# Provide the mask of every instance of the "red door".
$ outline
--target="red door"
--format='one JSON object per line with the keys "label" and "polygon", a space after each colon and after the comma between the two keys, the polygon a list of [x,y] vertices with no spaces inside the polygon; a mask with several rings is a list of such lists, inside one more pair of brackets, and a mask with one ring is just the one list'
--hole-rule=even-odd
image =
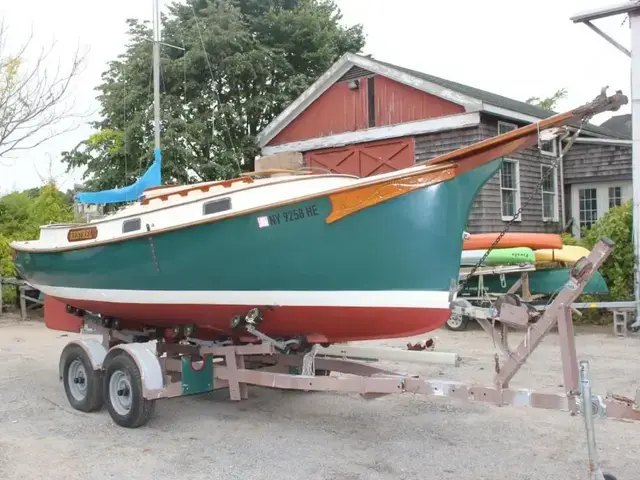
{"label": "red door", "polygon": [[[305,153],[305,161],[306,165],[335,173],[355,175],[361,177],[366,177],[399,170],[413,166],[415,162],[414,143],[413,137],[384,140],[380,141],[312,151]],[[316,173],[322,173],[318,169]]]}

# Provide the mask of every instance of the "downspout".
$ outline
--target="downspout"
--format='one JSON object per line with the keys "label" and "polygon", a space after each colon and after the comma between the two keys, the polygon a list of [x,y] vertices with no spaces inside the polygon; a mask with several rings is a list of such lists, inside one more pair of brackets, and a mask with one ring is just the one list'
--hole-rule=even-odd
{"label": "downspout", "polygon": [[562,144],[562,139],[559,139],[559,152],[560,157],[559,161],[560,175],[560,195],[562,208],[560,213],[561,215],[561,232],[564,233],[566,226],[566,213],[567,211],[565,201],[565,190],[563,169],[564,155]]}

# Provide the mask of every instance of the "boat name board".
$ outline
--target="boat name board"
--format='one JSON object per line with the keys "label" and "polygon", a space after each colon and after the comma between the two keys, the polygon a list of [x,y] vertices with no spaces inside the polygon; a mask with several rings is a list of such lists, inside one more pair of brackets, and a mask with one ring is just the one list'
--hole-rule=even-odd
{"label": "boat name board", "polygon": [[313,204],[305,207],[295,208],[279,213],[257,217],[257,220],[259,228],[264,228],[270,226],[280,225],[282,223],[288,223],[300,220],[306,218],[318,216],[319,214],[317,205]]}
{"label": "boat name board", "polygon": [[97,238],[97,227],[93,226],[94,227],[87,227],[72,229],[68,231],[67,237],[67,241],[72,242],[90,240]]}

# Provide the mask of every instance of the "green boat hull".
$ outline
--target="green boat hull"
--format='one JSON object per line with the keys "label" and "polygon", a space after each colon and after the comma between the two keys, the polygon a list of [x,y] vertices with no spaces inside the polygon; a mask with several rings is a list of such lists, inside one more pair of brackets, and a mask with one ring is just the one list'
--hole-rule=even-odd
{"label": "green boat hull", "polygon": [[444,182],[416,190],[356,212],[332,223],[326,221],[332,210],[331,199],[326,196],[289,205],[131,239],[74,250],[41,253],[18,251],[15,262],[22,277],[45,293],[76,307],[131,321],[155,325],[172,325],[190,322],[228,334],[230,317],[261,306],[266,314],[262,332],[268,335],[318,334],[334,341],[367,338],[388,338],[431,331],[446,322],[449,314],[449,294],[452,280],[457,280],[463,233],[476,193],[501,166],[499,159]]}

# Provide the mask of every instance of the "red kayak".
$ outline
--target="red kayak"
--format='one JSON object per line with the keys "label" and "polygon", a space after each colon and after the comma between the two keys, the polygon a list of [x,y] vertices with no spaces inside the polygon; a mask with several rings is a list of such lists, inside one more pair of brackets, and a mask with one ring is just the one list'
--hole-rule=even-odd
{"label": "red kayak", "polygon": [[[561,236],[559,234],[539,233],[514,232],[505,234],[495,248],[504,248],[527,247],[533,250],[540,249],[560,249],[563,245]],[[472,234],[463,241],[463,250],[472,250],[489,249],[500,233],[495,233],[490,233]]]}

